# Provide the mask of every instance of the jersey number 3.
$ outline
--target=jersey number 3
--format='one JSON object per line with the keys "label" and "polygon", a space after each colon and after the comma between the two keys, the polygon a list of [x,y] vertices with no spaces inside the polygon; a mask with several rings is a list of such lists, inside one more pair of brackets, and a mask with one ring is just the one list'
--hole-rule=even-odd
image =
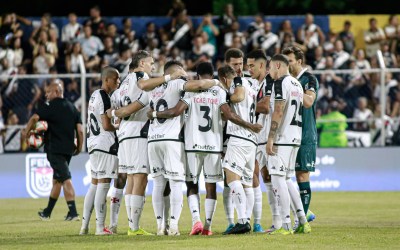
{"label": "jersey number 3", "polygon": [[207,125],[205,126],[198,126],[199,131],[204,132],[209,132],[207,131],[211,130],[212,124],[212,118],[210,116],[210,107],[208,106],[200,106],[200,111],[203,111],[204,113],[203,118],[207,120]]}

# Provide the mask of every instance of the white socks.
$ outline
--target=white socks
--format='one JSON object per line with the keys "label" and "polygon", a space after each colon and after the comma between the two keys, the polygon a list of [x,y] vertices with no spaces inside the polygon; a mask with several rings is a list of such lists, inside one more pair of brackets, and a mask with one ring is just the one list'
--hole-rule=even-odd
{"label": "white socks", "polygon": [[223,192],[223,202],[225,214],[228,221],[228,224],[234,224],[234,206],[232,198],[232,194],[230,188],[228,187],[224,187]]}
{"label": "white socks", "polygon": [[272,218],[272,225],[276,228],[280,228],[282,225],[282,221],[280,217],[278,202],[274,193],[272,183],[265,183],[267,192],[266,190],[269,205],[271,210]]}
{"label": "white socks", "polygon": [[240,181],[236,180],[228,184],[231,190],[232,196],[238,215],[238,221],[240,224],[244,224],[247,222],[246,209],[246,196],[242,185]]}
{"label": "white socks", "polygon": [[169,226],[170,209],[170,196],[168,195],[169,196],[164,196],[163,200],[164,200],[163,217],[162,228],[166,229],[168,225]]}
{"label": "white socks", "polygon": [[164,212],[164,200],[163,195],[164,191],[167,181],[163,176],[158,176],[153,179],[153,185],[154,183],[152,194],[152,203],[154,212],[157,222],[158,230],[165,229],[165,226],[163,229],[164,219],[163,220]]}
{"label": "white socks", "polygon": [[94,207],[94,203],[97,187],[97,185],[91,184],[90,184],[89,188],[86,195],[85,194],[84,205],[82,221],[82,228],[88,228],[90,220],[91,215]]}
{"label": "white socks", "polygon": [[194,194],[189,196],[188,197],[188,204],[192,217],[192,227],[196,222],[201,221],[200,216],[200,198],[199,194]]}
{"label": "white socks", "polygon": [[111,196],[110,211],[110,227],[119,225],[118,224],[118,220],[121,202],[121,201],[123,194],[123,189],[121,189],[113,188]]}
{"label": "white socks", "polygon": [[125,205],[128,219],[129,227],[130,228],[132,228],[133,227],[131,215],[131,196],[133,195],[129,194],[126,194],[125,197]]}
{"label": "white socks", "polygon": [[254,191],[252,187],[248,187],[250,188],[244,188],[244,190],[246,197],[246,217],[249,222],[250,222],[251,216],[253,211],[254,203]]}
{"label": "white socks", "polygon": [[169,180],[170,188],[171,188],[170,199],[171,210],[170,223],[170,229],[178,231],[178,225],[180,217],[182,211],[183,201],[182,186],[184,182],[183,181]]}
{"label": "white socks", "polygon": [[98,183],[96,192],[94,205],[96,214],[96,231],[99,232],[103,231],[105,224],[106,213],[107,211],[106,200],[107,194],[110,188],[110,183]]}
{"label": "white socks", "polygon": [[[276,175],[271,175],[271,178],[272,184],[274,188],[278,203],[279,203],[281,209],[280,210],[281,218],[284,225],[291,224],[290,215],[290,197],[287,184],[285,177]],[[287,229],[289,228],[284,228]]]}
{"label": "white socks", "polygon": [[261,223],[262,211],[262,193],[260,185],[257,187],[253,188],[254,192],[254,205],[253,210],[254,222],[255,224],[259,224]]}
{"label": "white socks", "polygon": [[213,218],[216,208],[217,204],[217,200],[211,199],[205,199],[205,215],[206,215],[205,219],[204,230],[207,230],[211,231],[211,227]]}
{"label": "white socks", "polygon": [[135,195],[131,195],[131,212],[132,224],[132,228],[130,228],[134,231],[139,229],[139,222],[143,209],[145,198],[144,196]]}
{"label": "white socks", "polygon": [[298,191],[291,179],[287,179],[286,181],[288,188],[293,209],[294,214],[299,220],[301,224],[305,224],[307,221],[305,213],[303,209],[303,207],[299,192]]}

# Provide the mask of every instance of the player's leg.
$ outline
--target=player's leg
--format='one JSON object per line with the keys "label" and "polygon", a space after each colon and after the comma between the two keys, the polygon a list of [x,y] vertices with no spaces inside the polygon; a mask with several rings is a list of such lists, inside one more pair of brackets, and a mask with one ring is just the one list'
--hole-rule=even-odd
{"label": "player's leg", "polygon": [[212,231],[211,228],[216,208],[217,202],[216,183],[223,180],[222,168],[221,163],[221,158],[220,154],[206,154],[204,158],[204,162],[203,167],[205,182],[206,191],[205,208],[205,221],[203,230],[201,235],[212,235]]}
{"label": "player's leg", "polygon": [[229,231],[234,225],[234,205],[231,191],[226,181],[226,175],[224,175],[224,180],[223,199],[224,211],[228,222],[228,226],[225,232]]}
{"label": "player's leg", "polygon": [[114,187],[111,194],[110,213],[110,225],[109,229],[114,233],[117,233],[118,218],[119,216],[121,201],[122,201],[123,191],[125,187],[127,178],[127,174],[125,173],[119,173],[117,179],[114,179]]}
{"label": "player's leg", "polygon": [[147,173],[137,173],[133,175],[133,182],[134,184],[132,192],[131,203],[131,216],[133,225],[131,235],[152,235],[139,227],[140,218],[142,213],[145,202],[145,192],[147,185]]}
{"label": "player's leg", "polygon": [[203,160],[200,154],[188,152],[187,155],[186,175],[187,196],[188,206],[190,210],[192,217],[192,229],[189,235],[196,235],[201,233],[203,229],[203,225],[201,221],[200,212],[200,199],[198,183],[197,184],[198,178],[198,170],[203,165]]}
{"label": "player's leg", "polygon": [[52,211],[54,208],[59,196],[61,191],[62,185],[61,183],[54,179],[53,180],[53,185],[51,190],[47,207],[41,211],[38,212],[38,214],[42,221],[43,220],[49,220],[51,215]]}
{"label": "player's leg", "polygon": [[264,231],[261,225],[262,207],[262,195],[260,183],[259,178],[260,169],[259,168],[259,163],[256,159],[255,164],[255,166],[253,176],[253,186],[254,198],[253,215],[254,219],[253,228],[253,232],[261,233],[265,232]]}
{"label": "player's leg", "polygon": [[270,228],[266,230],[267,234],[282,226],[282,221],[281,219],[279,210],[280,210],[278,202],[274,192],[273,187],[271,180],[271,176],[268,170],[268,169],[267,165],[261,169],[261,173],[263,180],[264,183],[266,187],[266,192],[269,206],[270,206],[271,213],[272,219],[272,224]]}
{"label": "player's leg", "polygon": [[300,192],[300,195],[303,206],[304,212],[307,214],[311,201],[312,194],[310,184],[310,173],[315,171],[316,145],[302,145],[300,148],[296,158],[296,177]]}
{"label": "player's leg", "polygon": [[[127,181],[125,191],[125,205],[127,214],[129,229],[130,229],[133,227],[131,215],[131,209],[132,209],[131,205],[131,201],[133,185],[133,174],[127,174]],[[127,172],[130,170],[126,170]]]}
{"label": "player's leg", "polygon": [[83,209],[82,224],[79,235],[84,235],[88,234],[88,231],[90,219],[92,212],[94,208],[94,201],[97,188],[97,179],[93,178],[92,179],[92,180],[88,190],[85,196]]}
{"label": "player's leg", "polygon": [[171,191],[168,180],[167,181],[163,195],[164,204],[163,215],[163,221],[162,228],[165,228],[166,232],[168,231],[169,227],[170,208],[170,195]]}
{"label": "player's leg", "polygon": [[79,217],[76,209],[75,198],[75,191],[72,182],[71,178],[71,174],[69,170],[69,164],[72,156],[70,155],[59,155],[57,156],[60,166],[60,174],[61,176],[59,180],[62,184],[64,195],[69,211],[66,217],[65,216],[65,220],[70,221],[79,221]]}

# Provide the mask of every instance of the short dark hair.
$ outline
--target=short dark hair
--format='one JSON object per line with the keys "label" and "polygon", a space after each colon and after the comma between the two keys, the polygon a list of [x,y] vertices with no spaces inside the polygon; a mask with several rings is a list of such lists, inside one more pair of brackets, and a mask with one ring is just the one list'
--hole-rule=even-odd
{"label": "short dark hair", "polygon": [[180,62],[176,60],[170,60],[172,61],[168,61],[164,66],[164,72],[166,72],[170,67],[174,66],[178,66],[183,67],[183,64]]}
{"label": "short dark hair", "polygon": [[235,48],[230,48],[232,49],[228,49],[225,53],[224,58],[225,56],[225,61],[228,62],[229,62],[231,58],[242,58],[244,57],[244,53],[239,49]]}
{"label": "short dark hair", "polygon": [[295,57],[296,61],[297,60],[301,59],[303,63],[305,59],[304,53],[299,47],[295,46],[291,46],[287,47],[282,50],[282,54],[287,56],[288,55],[293,53]]}
{"label": "short dark hair", "polygon": [[236,76],[236,72],[235,71],[231,66],[227,65],[223,66],[218,69],[218,76],[221,77],[234,77]]}
{"label": "short dark hair", "polygon": [[272,61],[279,61],[284,63],[285,64],[287,65],[285,66],[289,66],[289,61],[286,55],[281,54],[277,54],[273,56],[271,60]]}
{"label": "short dark hair", "polygon": [[113,75],[117,75],[118,74],[118,70],[110,66],[104,66],[106,67],[102,68],[101,73],[101,77],[102,79],[110,77]]}
{"label": "short dark hair", "polygon": [[251,58],[257,60],[261,59],[267,61],[268,61],[268,59],[264,51],[260,49],[257,49],[252,51],[247,55],[247,59]]}
{"label": "short dark hair", "polygon": [[214,72],[214,70],[213,65],[209,62],[202,62],[197,65],[196,70],[197,75],[201,76],[205,75],[209,75],[213,76]]}
{"label": "short dark hair", "polygon": [[133,55],[132,60],[129,67],[130,69],[134,69],[138,67],[141,60],[151,56],[149,52],[145,50],[139,50],[138,52]]}

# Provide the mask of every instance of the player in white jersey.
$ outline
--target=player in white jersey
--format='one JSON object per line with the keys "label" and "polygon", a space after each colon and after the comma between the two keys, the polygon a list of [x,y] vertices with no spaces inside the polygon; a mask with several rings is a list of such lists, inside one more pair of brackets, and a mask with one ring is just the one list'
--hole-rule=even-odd
{"label": "player in white jersey", "polygon": [[[303,89],[299,81],[289,74],[289,63],[288,58],[284,55],[279,54],[272,57],[270,65],[270,71],[271,77],[275,80],[271,97],[273,102],[271,122],[271,126],[266,147],[267,152],[269,156],[268,161],[268,166],[274,191],[280,205],[280,209],[281,221],[276,225],[276,230],[269,234],[282,234],[287,235],[292,233],[291,229],[290,208],[290,198],[296,203],[301,204],[300,195],[290,197],[288,189],[287,180],[294,176],[297,152],[301,142],[302,134],[302,122],[303,94]],[[310,232],[311,229],[305,217],[304,211],[300,209],[298,216],[301,221],[300,224],[303,225],[305,233]]]}
{"label": "player in white jersey", "polygon": [[[184,153],[183,134],[183,115],[178,116],[168,119],[157,117],[157,111],[162,111],[175,106],[179,101],[184,91],[189,92],[204,90],[219,84],[217,80],[187,81],[183,79],[176,79],[178,80],[168,81],[164,84],[150,91],[150,105],[154,110],[151,115],[154,119],[150,125],[148,136],[148,143],[149,157],[152,174],[154,180],[153,197],[153,206],[158,226],[158,234],[165,234],[165,228],[162,228],[163,214],[163,197],[162,199],[167,179],[169,182],[171,193],[170,204],[171,210],[169,235],[179,235],[178,223],[182,209],[182,204],[183,200],[182,193],[182,184],[186,177],[186,158]],[[168,74],[182,68],[182,64],[176,61],[168,61],[164,67],[164,71]]]}
{"label": "player in white jersey", "polygon": [[280,220],[279,209],[277,201],[273,191],[271,180],[267,167],[267,160],[268,156],[266,152],[266,148],[268,133],[270,129],[270,97],[272,92],[273,80],[269,74],[268,69],[268,62],[265,53],[261,50],[254,50],[247,55],[247,63],[251,77],[259,83],[259,91],[257,97],[257,107],[256,111],[257,115],[257,123],[263,124],[263,129],[258,135],[258,145],[256,157],[256,169],[260,168],[263,180],[266,187],[266,192],[272,215],[272,227],[266,231],[269,232],[274,229],[275,220]]}
{"label": "player in white jersey", "polygon": [[[91,96],[88,107],[87,142],[91,166],[92,184],[85,199],[84,210],[84,218],[80,234],[87,234],[90,215],[94,198],[94,206],[96,214],[96,235],[106,235],[113,233],[105,227],[106,207],[106,198],[110,185],[111,179],[116,178],[118,169],[117,155],[118,147],[114,133],[115,129],[110,120],[106,114],[106,110],[111,107],[111,103],[109,94],[117,88],[119,83],[119,72],[115,69],[111,67],[104,67],[101,74],[102,82],[101,89],[95,91]],[[97,186],[95,192],[91,187]],[[95,193],[93,198],[92,193]]]}
{"label": "player in white jersey", "polygon": [[[227,133],[230,137],[226,153],[224,158],[223,165],[226,177],[226,181],[230,188],[235,206],[238,213],[238,223],[232,228],[223,234],[238,234],[250,232],[251,228],[249,222],[252,212],[254,203],[253,180],[254,167],[257,143],[256,133],[245,128],[228,121],[227,126]],[[231,106],[235,113],[241,117],[246,121],[251,123],[255,123],[255,114],[256,104],[257,86],[252,85],[247,79],[240,77],[234,77],[229,90]],[[219,78],[230,78],[234,72],[230,66],[226,65],[219,70]],[[250,202],[246,202],[248,198]]]}
{"label": "player in white jersey", "polygon": [[[150,168],[147,149],[147,135],[149,123],[147,123],[146,113],[149,108],[146,102],[143,98],[147,99],[147,94],[141,89],[146,88],[154,88],[163,83],[167,76],[149,79],[149,75],[154,69],[154,61],[150,54],[146,51],[139,51],[133,57],[130,66],[130,72],[121,84],[119,93],[122,108],[114,111],[108,111],[118,117],[122,117],[119,127],[118,136],[120,146],[118,155],[120,164],[119,171],[128,175],[128,180],[125,197],[129,223],[128,235],[151,235],[139,226],[139,222],[145,201],[145,191],[147,184],[147,176]],[[168,78],[175,79],[186,74],[183,70],[172,73]],[[134,106],[136,110],[129,110]],[[135,154],[132,153],[132,149],[135,149]],[[127,109],[130,113],[125,113]]]}
{"label": "player in white jersey", "polygon": [[[222,181],[222,171],[220,154],[223,149],[223,143],[222,139],[223,127],[221,112],[223,113],[224,118],[249,129],[256,131],[261,129],[260,125],[250,123],[243,120],[237,115],[232,112],[227,102],[226,91],[219,87],[213,87],[199,93],[186,93],[184,98],[173,108],[155,113],[158,118],[172,118],[180,115],[187,109],[185,124],[185,150],[187,154],[188,165],[186,169],[186,178],[188,202],[192,217],[192,230],[190,235],[202,234],[203,235],[212,235],[211,227],[212,221],[216,206],[216,182]],[[206,191],[205,210],[206,216],[204,228],[200,218],[200,209],[199,205],[200,201],[198,187],[198,182],[202,169],[204,174],[206,185]],[[200,80],[205,79],[212,79],[214,70],[211,63],[205,62],[199,64],[196,71]],[[227,82],[223,82],[223,87],[228,88]]]}

